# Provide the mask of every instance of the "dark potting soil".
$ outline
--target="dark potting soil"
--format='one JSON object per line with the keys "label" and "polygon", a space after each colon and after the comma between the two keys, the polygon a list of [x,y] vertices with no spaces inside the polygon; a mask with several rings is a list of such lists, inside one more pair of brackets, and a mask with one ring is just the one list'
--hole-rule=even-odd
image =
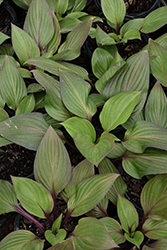
{"label": "dark potting soil", "polygon": [[124,0],[126,6],[127,14],[134,13],[141,13],[146,11],[150,9],[155,2],[155,0],[148,0],[142,1],[144,0],[136,0],[136,2],[133,6],[132,4],[132,0]]}
{"label": "dark potting soil", "polygon": [[9,12],[5,9],[3,2],[0,6],[0,32],[5,33],[5,34],[8,33],[8,30],[10,27],[11,22],[13,21],[12,17]]}

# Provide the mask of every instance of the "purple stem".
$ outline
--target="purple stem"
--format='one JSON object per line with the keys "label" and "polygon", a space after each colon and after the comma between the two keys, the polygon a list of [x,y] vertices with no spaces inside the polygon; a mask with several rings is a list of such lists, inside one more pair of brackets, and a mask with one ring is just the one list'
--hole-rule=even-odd
{"label": "purple stem", "polygon": [[46,230],[46,228],[39,222],[29,214],[28,213],[24,211],[19,207],[14,206],[15,210],[19,213],[23,215],[25,217],[30,220],[34,223],[45,232]]}

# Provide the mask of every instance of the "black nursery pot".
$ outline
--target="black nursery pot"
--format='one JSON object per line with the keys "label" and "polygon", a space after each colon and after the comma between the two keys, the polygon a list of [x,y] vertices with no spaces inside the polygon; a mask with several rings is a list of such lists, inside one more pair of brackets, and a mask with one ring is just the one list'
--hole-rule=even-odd
{"label": "black nursery pot", "polygon": [[[159,8],[161,5],[161,0],[156,0],[155,2],[150,9],[141,13],[131,13],[125,16],[129,17],[128,16],[135,18],[143,18],[145,17],[151,12],[157,8]],[[100,10],[102,10],[101,5],[101,4],[100,0],[95,0],[95,2],[97,6]]]}

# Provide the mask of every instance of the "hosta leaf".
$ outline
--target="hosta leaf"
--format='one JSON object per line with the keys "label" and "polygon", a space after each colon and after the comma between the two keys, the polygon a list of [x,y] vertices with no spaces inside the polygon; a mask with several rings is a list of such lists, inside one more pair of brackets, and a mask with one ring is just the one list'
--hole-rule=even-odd
{"label": "hosta leaf", "polygon": [[100,220],[107,228],[107,230],[110,234],[112,238],[116,244],[120,244],[124,242],[125,242],[126,239],[125,239],[123,231],[121,226],[115,219],[108,217],[104,217],[106,218],[101,218]]}
{"label": "hosta leaf", "polygon": [[71,50],[63,57],[63,60],[70,60],[74,59],[80,55],[80,51],[81,47],[86,39],[89,33],[92,23],[92,18],[90,18],[80,24],[68,34],[66,40],[60,47],[58,51],[59,52],[69,49]]}
{"label": "hosta leaf", "polygon": [[9,118],[9,116],[7,112],[2,108],[0,106],[0,122],[1,122]]}
{"label": "hosta leaf", "polygon": [[132,29],[140,30],[143,24],[143,22],[144,18],[139,18],[135,19],[129,20],[128,21],[124,23],[125,24],[121,27],[120,31],[120,35],[123,37],[125,34],[127,32]]}
{"label": "hosta leaf", "polygon": [[34,70],[33,73],[36,80],[44,87],[46,91],[45,102],[45,108],[48,114],[55,119],[59,121],[63,121],[69,118],[70,117],[70,113],[69,112],[64,105],[61,99],[60,90],[60,83],[55,79],[47,74],[43,72],[38,70]]}
{"label": "hosta leaf", "polygon": [[143,234],[145,234],[148,238],[153,239],[167,239],[167,220],[159,220],[147,219],[143,225],[142,230]]}
{"label": "hosta leaf", "polygon": [[57,1],[54,0],[55,4],[55,12],[60,15],[63,15],[67,10],[68,5],[69,1],[70,0],[55,0]]}
{"label": "hosta leaf", "polygon": [[39,238],[31,232],[27,230],[17,230],[19,231],[15,231],[7,235],[0,243],[0,249],[3,250],[19,250],[17,249],[25,250],[29,249],[34,250],[42,250],[44,245],[44,241],[43,240]]}
{"label": "hosta leaf", "polygon": [[66,231],[63,229],[59,229],[56,235],[51,232],[53,231],[49,230],[45,231],[45,237],[50,244],[53,245],[54,245],[64,240],[66,236]]}
{"label": "hosta leaf", "polygon": [[21,64],[22,64],[26,61],[31,58],[38,57],[40,56],[40,51],[37,45],[34,41],[25,31],[18,27],[13,24],[12,25],[12,41],[13,47],[19,59]]}
{"label": "hosta leaf", "polygon": [[141,233],[143,232],[138,231],[134,232],[134,233],[132,237],[129,233],[125,233],[125,235],[124,235],[126,239],[127,240],[139,248],[140,248],[140,246],[144,239],[144,235]]}
{"label": "hosta leaf", "polygon": [[155,242],[151,244],[147,244],[147,247],[145,244],[142,249],[143,250],[153,250],[151,249],[158,250],[164,250],[166,248],[167,240],[167,239],[160,239],[162,240],[155,241]]}
{"label": "hosta leaf", "polygon": [[53,208],[53,200],[51,195],[41,184],[34,181],[30,179],[21,177],[16,177],[12,176],[12,180],[17,197],[21,203],[22,207],[30,213],[41,218],[46,218],[46,214],[50,214]]}
{"label": "hosta leaf", "polygon": [[65,128],[70,135],[73,139],[78,135],[76,134],[81,134],[79,133],[85,134],[90,136],[93,142],[96,140],[96,132],[92,124],[87,120],[82,118],[76,117],[72,117],[61,123]]}
{"label": "hosta leaf", "polygon": [[[102,77],[104,73],[108,70],[111,65],[111,63],[113,59],[112,55],[110,53],[103,49],[99,48],[97,48],[94,52],[93,54],[91,64],[92,62],[92,68],[94,75],[98,78]],[[102,64],[101,62],[103,61],[104,63]]]}
{"label": "hosta leaf", "polygon": [[7,104],[9,108],[14,109],[16,109],[21,100],[27,95],[26,85],[25,85],[24,81],[15,65],[13,63],[9,58],[7,55],[2,66],[2,68],[0,74],[0,84],[1,94],[4,100]]}
{"label": "hosta leaf", "polygon": [[143,153],[145,149],[149,147],[153,147],[166,150],[167,148],[167,129],[161,127],[153,123],[146,121],[137,121],[134,126],[125,133],[125,136],[122,143],[124,147],[131,151],[135,153]]}
{"label": "hosta leaf", "polygon": [[114,129],[119,125],[124,123],[128,119],[132,112],[139,98],[140,92],[125,92],[116,95],[110,98],[104,105],[102,110],[100,114],[100,121],[104,130],[108,131],[108,132]]}
{"label": "hosta leaf", "polygon": [[128,59],[125,65],[118,70],[115,74],[109,81],[104,89],[103,94],[107,99],[121,92],[122,92],[143,91],[140,95],[140,97],[136,106],[133,112],[133,115],[137,115],[135,114],[140,112],[143,107],[146,98],[149,85],[149,66],[148,53],[147,51],[143,51]]}
{"label": "hosta leaf", "polygon": [[98,220],[94,218],[89,217],[87,218],[83,218],[79,220],[79,223],[75,228],[72,234],[74,235],[73,238],[73,240],[75,244],[76,249],[85,249],[85,246],[87,250],[94,250],[92,249],[101,250],[113,248],[118,246],[116,244],[113,240],[107,230],[104,224]]}
{"label": "hosta leaf", "polygon": [[130,40],[139,39],[141,40],[141,36],[139,31],[136,29],[131,29],[129,30],[125,33],[123,38],[126,39]]}
{"label": "hosta leaf", "polygon": [[33,111],[35,107],[35,99],[33,94],[31,94],[27,96],[19,103],[17,110],[16,108],[16,115],[27,113],[29,113]]}
{"label": "hosta leaf", "polygon": [[167,128],[167,116],[166,118],[167,110],[167,98],[159,82],[157,82],[154,86],[150,94],[145,107],[145,117],[146,121],[149,121],[157,124],[161,126],[162,127]]}
{"label": "hosta leaf", "polygon": [[126,11],[125,4],[122,0],[107,0],[105,1],[101,1],[102,9],[105,16],[110,22],[114,25],[113,28],[117,29],[122,23],[124,19]]}
{"label": "hosta leaf", "polygon": [[[116,206],[117,204],[118,193],[123,196],[125,194],[127,187],[123,180],[121,176],[119,176],[115,181],[113,185],[109,190],[107,194],[108,197]],[[119,174],[118,170],[116,168],[109,159],[105,158],[100,162],[98,167],[100,174],[105,173],[114,173]]]}
{"label": "hosta leaf", "polygon": [[81,133],[77,135],[74,139],[75,144],[79,150],[83,155],[84,156],[95,165],[97,166],[100,162],[112,149],[114,145],[114,139],[112,135],[105,131],[106,132],[103,132],[99,139],[97,143],[94,143],[92,140],[91,136],[90,136],[87,134],[83,134]]}
{"label": "hosta leaf", "polygon": [[89,99],[91,99],[91,101],[95,103],[96,107],[98,107],[104,105],[105,101],[104,101],[102,96],[101,95],[96,93],[93,93],[89,95]]}
{"label": "hosta leaf", "polygon": [[167,86],[167,70],[165,66],[165,65],[167,58],[167,49],[166,49],[162,46],[156,42],[150,39],[149,42],[148,50],[149,54],[150,57],[156,55],[156,56],[157,57],[150,61],[151,66],[151,70],[154,77],[160,81],[160,83],[164,85],[165,86]]}
{"label": "hosta leaf", "polygon": [[73,17],[69,17],[69,13],[67,16],[59,21],[61,33],[66,33],[71,31],[78,26],[81,22],[78,18]]}
{"label": "hosta leaf", "polygon": [[77,186],[80,182],[89,177],[94,175],[94,165],[87,160],[86,159],[81,162],[74,168],[73,169],[70,181],[69,182],[65,189],[65,192],[68,198],[69,198],[76,192]]}
{"label": "hosta leaf", "polygon": [[8,181],[0,180],[0,214],[16,211],[17,210],[13,207],[16,206],[17,208],[18,204],[17,199],[12,183],[11,185]]}
{"label": "hosta leaf", "polygon": [[24,78],[32,78],[32,75],[30,71],[24,68],[19,67],[18,69],[23,79]]}
{"label": "hosta leaf", "polygon": [[120,220],[122,227],[126,233],[133,233],[137,227],[139,222],[139,219],[138,214],[135,208],[130,201],[129,202],[126,198],[122,197],[118,194],[118,198],[117,207],[118,216]]}
{"label": "hosta leaf", "polygon": [[92,116],[96,113],[96,107],[94,103],[90,100],[88,98],[89,93],[91,89],[91,88],[90,84],[83,80],[83,79],[69,73],[61,71],[60,76],[60,82],[61,94],[63,102],[69,111],[78,116],[82,118],[86,118],[90,120]]}
{"label": "hosta leaf", "polygon": [[45,121],[42,114],[40,113],[26,113],[28,114],[23,114],[15,116],[4,121],[0,123],[0,135],[5,138],[15,143],[27,148],[31,150],[37,150],[38,147],[40,142],[49,126]]}
{"label": "hosta leaf", "polygon": [[123,162],[122,162],[124,170],[131,176],[134,178],[139,178],[139,179],[146,175],[155,174],[167,173],[166,163],[167,161],[167,151],[163,150],[156,149],[152,148],[147,148],[143,153],[139,154],[133,153],[129,151],[127,151],[123,157],[122,156]]}
{"label": "hosta leaf", "polygon": [[75,217],[84,214],[93,208],[105,195],[113,184],[116,179],[118,176],[118,174],[114,174],[109,173],[105,174],[104,174],[92,176],[84,180],[77,186],[76,193],[69,199],[68,204],[68,210],[70,214],[71,212],[71,216]]}
{"label": "hosta leaf", "polygon": [[167,6],[163,6],[165,7],[157,8],[157,9],[153,11],[148,15],[144,18],[142,27],[141,32],[146,33],[154,32],[167,23],[167,14],[166,16],[167,10]]}
{"label": "hosta leaf", "polygon": [[39,182],[53,194],[57,194],[56,195],[62,191],[68,183],[71,175],[71,166],[70,159],[66,150],[62,142],[59,137],[54,130],[50,127],[47,131],[39,146],[38,150],[36,154],[34,165],[34,171],[35,179]]}
{"label": "hosta leaf", "polygon": [[61,225],[62,219],[63,214],[60,214],[58,218],[56,219],[52,225],[52,232],[55,233],[59,231],[57,230],[59,230]]}
{"label": "hosta leaf", "polygon": [[11,44],[10,44],[4,43],[6,44],[2,44],[0,47],[0,55],[6,55],[13,56],[14,52],[14,50]]}
{"label": "hosta leaf", "polygon": [[5,34],[1,32],[0,33],[0,44],[1,44],[6,40],[10,38],[10,37]]}
{"label": "hosta leaf", "polygon": [[24,29],[34,40],[38,46],[40,50],[47,46],[47,45],[51,40],[53,36],[54,32],[54,28],[53,19],[50,11],[48,5],[45,0],[33,0],[30,5],[28,10],[24,24]]}
{"label": "hosta leaf", "polygon": [[113,148],[111,152],[107,155],[107,157],[113,159],[118,158],[122,156],[126,153],[126,148],[124,148],[122,144],[118,143],[115,143]]}
{"label": "hosta leaf", "polygon": [[78,12],[84,9],[85,6],[87,1],[85,0],[75,0],[74,3],[73,7],[71,11],[72,12]]}
{"label": "hosta leaf", "polygon": [[12,142],[0,136],[0,147],[5,146],[12,143]]}
{"label": "hosta leaf", "polygon": [[142,190],[141,195],[141,204],[144,211],[145,217],[147,217],[158,220],[163,219],[167,219],[166,206],[167,208],[167,175],[165,174],[163,175],[158,175],[152,179],[148,181]]}
{"label": "hosta leaf", "polygon": [[57,244],[47,249],[48,250],[76,250],[73,240],[72,236],[71,238],[69,238],[61,242],[60,242]]}

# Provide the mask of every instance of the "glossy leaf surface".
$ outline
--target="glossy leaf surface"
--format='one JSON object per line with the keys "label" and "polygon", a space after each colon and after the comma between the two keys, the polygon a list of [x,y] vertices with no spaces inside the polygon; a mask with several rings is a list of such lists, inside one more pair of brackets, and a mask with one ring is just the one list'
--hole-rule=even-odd
{"label": "glossy leaf surface", "polygon": [[167,205],[167,175],[165,174],[163,175],[158,175],[152,179],[148,181],[142,190],[141,195],[141,204],[144,211],[145,216],[146,216],[153,219],[159,220],[163,219],[167,219],[166,209]]}
{"label": "glossy leaf surface", "polygon": [[113,240],[110,235],[107,231],[106,228],[103,223],[98,220],[94,218],[89,217],[87,218],[83,218],[79,220],[79,223],[76,227],[73,232],[73,239],[76,249],[85,249],[85,245],[87,250],[91,250],[95,249],[98,250],[102,250],[116,247],[117,246],[115,242]]}
{"label": "glossy leaf surface", "polygon": [[76,193],[69,199],[68,204],[68,211],[73,214],[70,215],[74,217],[84,214],[93,208],[105,195],[108,191],[110,187],[111,187],[118,176],[118,174],[112,174],[108,173],[108,174],[95,175],[84,180],[77,186]]}
{"label": "glossy leaf surface", "polygon": [[15,143],[27,148],[31,150],[37,150],[38,147],[40,142],[49,126],[44,119],[42,114],[41,113],[37,113],[33,112],[35,113],[30,113],[18,115],[8,119],[0,123],[0,135],[5,138]]}
{"label": "glossy leaf surface", "polygon": [[132,112],[139,98],[140,92],[125,92],[116,95],[110,98],[104,105],[102,110],[100,114],[100,121],[104,130],[108,131],[108,132],[114,129],[119,125],[124,123],[128,119]]}
{"label": "glossy leaf surface", "polygon": [[146,148],[151,147],[167,150],[167,129],[161,127],[153,123],[145,121],[137,121],[134,126],[125,133],[125,136],[122,143],[124,147],[131,151],[135,153],[143,153]]}
{"label": "glossy leaf surface", "polygon": [[57,194],[56,195],[62,191],[68,183],[71,175],[71,165],[69,156],[66,149],[63,144],[61,140],[52,127],[49,127],[49,128],[46,133],[41,142],[37,151],[34,164],[34,171],[35,179],[39,182],[53,194]]}
{"label": "glossy leaf surface", "polygon": [[18,198],[20,202],[24,209],[28,211],[30,213],[41,218],[46,218],[45,214],[50,214],[53,208],[53,200],[49,192],[40,184],[30,179],[21,177],[16,177],[12,176],[12,181]]}

